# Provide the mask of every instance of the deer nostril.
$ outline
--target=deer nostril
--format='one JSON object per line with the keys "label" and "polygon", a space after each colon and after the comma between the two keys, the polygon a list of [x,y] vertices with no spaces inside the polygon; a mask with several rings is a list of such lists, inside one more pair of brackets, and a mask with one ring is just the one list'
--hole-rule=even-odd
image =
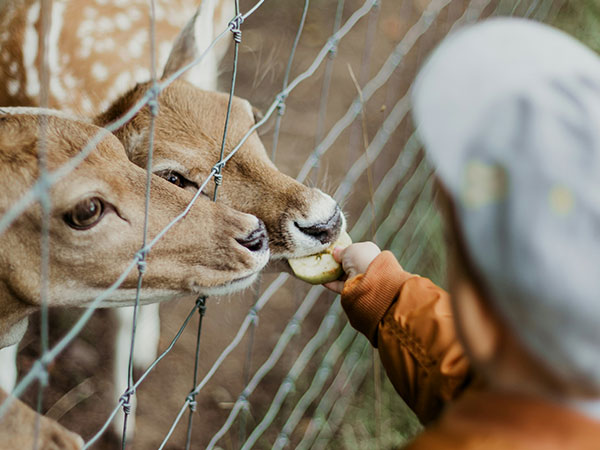
{"label": "deer nostril", "polygon": [[336,206],[336,211],[327,221],[309,226],[302,226],[297,223],[299,222],[294,222],[294,225],[305,234],[310,236],[316,239],[323,244],[330,243],[337,237],[342,221],[341,210]]}
{"label": "deer nostril", "polygon": [[268,239],[266,229],[264,223],[259,219],[259,224],[257,228],[244,238],[235,239],[238,243],[252,252],[258,252],[263,250],[268,247]]}

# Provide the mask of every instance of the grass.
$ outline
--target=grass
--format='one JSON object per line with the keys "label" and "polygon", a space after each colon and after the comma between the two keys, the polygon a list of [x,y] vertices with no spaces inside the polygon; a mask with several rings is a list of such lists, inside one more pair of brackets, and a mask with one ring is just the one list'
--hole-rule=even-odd
{"label": "grass", "polygon": [[600,3],[596,0],[567,0],[560,10],[556,18],[552,24],[572,35],[600,54]]}

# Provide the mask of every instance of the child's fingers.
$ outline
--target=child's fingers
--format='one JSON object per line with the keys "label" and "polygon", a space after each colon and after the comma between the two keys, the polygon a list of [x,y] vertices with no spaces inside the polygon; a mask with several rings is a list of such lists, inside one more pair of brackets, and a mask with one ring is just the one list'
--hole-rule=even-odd
{"label": "child's fingers", "polygon": [[328,289],[339,294],[341,294],[342,291],[344,286],[344,281],[337,280],[335,281],[329,282],[324,284],[323,286],[324,286]]}
{"label": "child's fingers", "polygon": [[333,251],[333,257],[336,262],[341,263],[342,263],[343,254],[345,249],[342,247],[335,247]]}

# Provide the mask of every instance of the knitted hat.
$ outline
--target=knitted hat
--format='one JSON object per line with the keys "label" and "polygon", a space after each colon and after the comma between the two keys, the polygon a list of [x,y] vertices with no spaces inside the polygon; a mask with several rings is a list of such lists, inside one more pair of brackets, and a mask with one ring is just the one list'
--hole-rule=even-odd
{"label": "knitted hat", "polygon": [[565,381],[600,388],[600,58],[576,40],[551,27],[520,19],[488,20],[452,34],[436,49],[417,77],[413,93],[415,119],[427,152],[437,170],[437,174],[453,199],[459,224],[469,256],[487,289],[493,303],[520,341]]}

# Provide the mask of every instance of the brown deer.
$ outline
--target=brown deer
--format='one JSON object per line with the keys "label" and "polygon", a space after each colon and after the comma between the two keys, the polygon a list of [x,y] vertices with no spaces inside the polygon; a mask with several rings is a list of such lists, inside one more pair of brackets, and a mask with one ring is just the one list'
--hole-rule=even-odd
{"label": "brown deer", "polygon": [[[50,188],[51,210],[49,222],[49,278],[46,298],[49,306],[87,306],[101,292],[112,284],[129,265],[142,243],[144,216],[146,173],[127,159],[121,143],[109,133],[77,168]],[[209,295],[231,292],[248,286],[268,261],[269,255],[266,233],[262,222],[254,216],[237,211],[200,197],[186,216],[165,234],[148,253],[141,303],[152,303],[191,293]],[[39,178],[38,157],[38,132],[42,115],[46,119],[45,136],[48,169],[53,172],[78,153],[101,128],[51,111],[32,108],[0,108],[0,174],[3,181],[0,191],[0,211],[3,215]],[[40,231],[42,220],[41,206],[33,204],[0,235],[0,333],[0,348],[17,343],[25,332],[28,316],[40,307],[41,273]],[[170,221],[183,211],[194,195],[156,176],[152,176],[148,233],[150,237],[156,236]],[[3,448],[18,448],[34,439],[30,424],[35,415],[18,401],[0,422],[0,438]],[[132,271],[116,291],[101,305],[113,307],[132,305],[136,296],[137,271]],[[65,432],[57,425],[45,419],[40,439],[53,439],[54,433],[70,442],[78,442],[77,437]],[[53,448],[51,440],[40,448]],[[0,400],[7,396],[2,392]]]}
{"label": "brown deer", "polygon": [[[145,0],[72,0],[52,2],[51,27],[48,36],[48,64],[51,69],[49,106],[80,115],[92,116],[107,108],[115,99],[136,83],[150,79],[149,1]],[[41,30],[42,14],[40,0],[12,0],[0,2],[0,48],[2,48],[0,76],[0,99],[7,105],[38,106],[41,89],[40,73],[42,38]],[[156,0],[156,43],[158,68],[165,65],[176,36],[195,13],[199,13],[194,25],[204,38],[199,44],[204,50],[213,39],[213,30],[218,33],[225,29],[234,14],[234,0]],[[228,48],[228,39],[223,39],[217,46],[211,58],[205,58],[201,66],[196,66],[189,74],[206,89],[216,90],[218,63]],[[193,50],[184,46],[182,52]]]}
{"label": "brown deer", "polygon": [[[147,37],[147,18],[139,20],[125,31],[116,30],[101,33],[90,31],[86,14],[98,21],[108,17],[115,23],[120,13],[124,24],[130,8],[141,10],[137,3],[108,0],[99,3],[85,0],[64,2],[63,11],[54,11],[49,46],[69,64],[56,66],[51,79],[69,81],[75,88],[65,95],[50,82],[51,104],[66,111],[93,112],[104,110],[93,119],[97,125],[104,126],[122,115],[141,98],[152,85],[148,82],[149,48]],[[272,164],[258,135],[254,133],[223,169],[223,184],[219,189],[219,202],[259,217],[267,228],[272,259],[280,261],[321,251],[333,242],[345,227],[345,219],[334,199],[319,190],[302,185],[280,171]],[[165,89],[158,98],[159,112],[156,122],[153,172],[185,189],[196,190],[218,160],[228,99],[228,95],[215,92],[218,65],[227,47],[222,45],[207,55],[200,64]],[[233,15],[233,0],[203,0],[198,10],[194,2],[157,0],[157,5],[165,11],[169,7],[173,17],[157,15],[157,45],[159,49],[171,48],[170,52],[159,52],[158,58],[163,80],[194,59],[212,42],[214,35],[222,31]],[[23,57],[28,47],[24,36],[30,34],[39,40],[39,8],[30,0],[19,21],[13,19],[0,24],[1,28],[20,26],[23,32],[13,34],[0,44],[0,48],[19,69],[17,77],[0,79],[0,104],[38,104],[37,93],[19,90],[13,95],[5,88],[11,81],[25,87],[39,70],[36,64],[26,64]],[[123,144],[131,161],[142,167],[146,167],[151,112],[145,108],[115,133]],[[147,345],[134,349],[135,366],[145,367],[155,358],[159,331],[158,310],[151,306],[141,311],[138,329]],[[229,152],[255,123],[252,107],[246,100],[234,98],[226,148]],[[117,343],[115,371],[116,386],[124,389],[131,320],[131,314],[121,308]],[[144,51],[128,59],[118,50],[113,58],[111,53],[93,52],[89,55],[86,49],[110,37],[123,42],[137,41]],[[186,10],[190,22],[177,28],[167,22]],[[101,80],[90,68],[99,60],[109,74]],[[76,2],[80,14],[67,15]],[[120,430],[122,420],[117,420],[115,429]],[[126,93],[124,87],[128,83],[131,87]],[[133,425],[128,425],[128,432],[133,432]],[[105,104],[116,98],[107,109]]]}

